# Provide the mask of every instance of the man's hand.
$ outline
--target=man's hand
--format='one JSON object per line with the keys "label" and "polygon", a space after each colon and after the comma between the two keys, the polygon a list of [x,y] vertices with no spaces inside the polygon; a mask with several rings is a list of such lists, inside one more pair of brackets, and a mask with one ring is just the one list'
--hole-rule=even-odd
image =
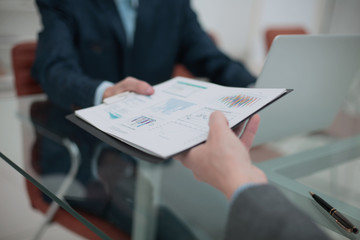
{"label": "man's hand", "polygon": [[103,96],[103,99],[110,97],[123,92],[128,91],[134,92],[145,95],[151,95],[154,93],[154,89],[146,82],[137,79],[132,77],[128,77],[123,80],[117,83],[113,86],[106,89]]}
{"label": "man's hand", "polygon": [[[264,173],[252,164],[249,154],[249,150],[256,133],[260,119],[258,115],[253,116],[249,121],[245,128],[243,133],[239,140],[234,132],[228,126],[227,118],[220,112],[215,112],[210,116],[209,126],[210,128],[207,142],[175,157],[183,163],[183,165],[193,171],[194,176],[200,181],[206,182],[224,193],[229,200],[236,189],[242,185],[248,183],[266,183],[267,179]],[[235,132],[239,132],[243,129],[237,128]]]}

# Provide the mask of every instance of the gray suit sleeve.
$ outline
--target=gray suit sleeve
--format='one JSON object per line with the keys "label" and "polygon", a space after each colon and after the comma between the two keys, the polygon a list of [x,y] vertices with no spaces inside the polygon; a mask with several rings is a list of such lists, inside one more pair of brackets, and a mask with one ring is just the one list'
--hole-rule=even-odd
{"label": "gray suit sleeve", "polygon": [[312,221],[310,218],[299,210],[282,195],[279,190],[272,186],[268,185],[263,185],[252,187],[239,194],[232,204],[229,212],[225,240],[246,239],[329,239]]}

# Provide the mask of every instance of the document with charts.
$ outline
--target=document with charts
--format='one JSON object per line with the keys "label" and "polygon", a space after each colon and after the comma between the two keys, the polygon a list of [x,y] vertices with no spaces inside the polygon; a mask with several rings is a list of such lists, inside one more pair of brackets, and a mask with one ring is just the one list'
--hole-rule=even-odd
{"label": "document with charts", "polygon": [[102,131],[138,149],[155,156],[165,159],[190,148],[206,140],[208,133],[208,121],[211,113],[217,110],[223,112],[229,122],[229,126],[233,127],[287,93],[288,89],[267,89],[226,87],[202,81],[179,77],[177,77],[155,86],[155,93],[150,96],[128,93],[122,94],[106,99],[103,104],[75,111],[75,115]]}

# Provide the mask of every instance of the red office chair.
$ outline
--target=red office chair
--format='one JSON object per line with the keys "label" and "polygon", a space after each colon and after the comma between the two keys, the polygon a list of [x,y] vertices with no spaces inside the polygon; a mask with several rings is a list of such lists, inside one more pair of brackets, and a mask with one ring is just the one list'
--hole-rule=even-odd
{"label": "red office chair", "polygon": [[[22,96],[41,93],[43,92],[40,86],[31,76],[31,68],[35,58],[36,46],[37,46],[36,42],[23,42],[15,45],[12,49],[12,58],[13,70],[15,78],[15,88],[17,96]],[[101,238],[70,214],[62,208],[58,208],[57,210],[50,220],[58,223],[70,230],[88,239],[101,239]],[[89,221],[101,230],[112,239],[129,240],[130,236],[109,223],[107,221],[93,215],[79,210],[78,212]],[[26,186],[29,196],[30,202],[32,207],[46,214],[50,206],[48,202],[44,201],[43,196],[40,190],[26,179]],[[30,166],[32,167],[31,171],[36,174],[40,171],[37,164],[37,160],[40,159],[40,154],[38,150],[38,147],[41,142],[42,137],[40,133],[35,132],[36,137],[32,147],[30,160],[31,162]],[[39,102],[31,111],[40,111],[49,106],[45,102]]]}
{"label": "red office chair", "polygon": [[18,96],[41,93],[43,92],[40,86],[31,76],[31,68],[35,58],[36,46],[37,46],[36,42],[25,42],[17,44],[13,47],[11,52],[12,56],[12,62],[13,70],[15,78],[15,87],[17,95]]}
{"label": "red office chair", "polygon": [[[102,239],[83,224],[77,219],[60,207],[52,217],[51,221],[58,223],[66,228],[79,235],[87,239]],[[105,220],[102,219],[84,211],[77,210],[78,213],[97,227],[101,230],[108,236],[112,239],[128,240],[132,239],[128,235],[117,228]],[[44,200],[42,193],[37,187],[33,185],[30,181],[26,180],[26,189],[27,189],[31,205],[35,209],[36,209],[45,214],[47,213],[50,207],[50,204]],[[34,144],[31,159],[32,161],[31,166],[34,167],[33,172],[37,172],[40,171],[37,161],[39,158],[39,151],[37,151],[42,138],[37,138]]]}
{"label": "red office chair", "polygon": [[[42,93],[43,91],[39,83],[34,80],[31,76],[31,72],[30,70],[35,58],[35,55],[37,43],[32,41],[30,42],[25,42],[17,44],[12,48],[12,58],[13,70],[15,77],[15,87],[17,96],[21,96],[25,95]],[[193,74],[190,73],[184,66],[180,64],[176,64],[174,68],[172,77],[179,76],[191,78],[194,78]],[[210,33],[210,37],[216,42],[215,37]]]}
{"label": "red office chair", "polygon": [[271,27],[265,30],[265,38],[266,52],[268,52],[275,37],[279,35],[301,34],[307,34],[307,32],[305,29],[305,28],[298,26],[291,26],[287,27]]}

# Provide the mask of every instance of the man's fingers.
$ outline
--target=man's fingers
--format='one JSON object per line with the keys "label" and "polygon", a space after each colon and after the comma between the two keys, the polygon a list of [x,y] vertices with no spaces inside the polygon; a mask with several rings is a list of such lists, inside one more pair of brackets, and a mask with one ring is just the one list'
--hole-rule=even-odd
{"label": "man's fingers", "polygon": [[209,133],[208,140],[215,139],[222,139],[221,136],[223,134],[227,134],[227,131],[230,131],[230,129],[228,125],[228,121],[222,112],[218,111],[214,111],[210,116],[209,123]]}
{"label": "man's fingers", "polygon": [[181,153],[173,157],[173,159],[180,161],[186,168],[192,169],[194,164],[198,163],[198,161],[202,161],[201,157],[197,157],[197,155],[199,152],[203,152],[203,150],[204,144],[200,144],[202,145],[196,146],[196,147]]}
{"label": "man's fingers", "polygon": [[209,121],[209,125],[218,124],[222,125],[224,124],[228,125],[228,122],[226,118],[223,113],[219,111],[214,111],[216,112],[211,113]]}
{"label": "man's fingers", "polygon": [[241,140],[247,149],[250,149],[256,134],[260,121],[260,116],[257,114],[255,114],[255,115],[251,117],[247,124],[241,137]]}
{"label": "man's fingers", "polygon": [[119,83],[119,87],[121,90],[122,91],[130,91],[146,95],[150,95],[154,93],[154,89],[151,86],[151,85],[146,82],[138,80],[138,79],[130,77],[127,77],[126,79]]}
{"label": "man's fingers", "polygon": [[104,93],[103,95],[103,99],[106,98],[113,96],[117,94],[122,93],[127,91],[131,92],[135,92],[139,94],[147,95],[151,95],[154,93],[154,89],[151,85],[146,82],[137,79],[132,77],[128,77],[113,86],[107,88]]}
{"label": "man's fingers", "polygon": [[[230,131],[233,135],[233,133],[228,126],[228,122],[225,116],[221,112],[217,111],[216,111],[210,115],[209,126],[210,127],[208,141],[212,141],[212,138],[215,142],[217,138],[218,139],[223,139],[222,135],[227,134],[229,134]],[[253,115],[246,125],[241,137],[242,138],[240,138],[246,148],[246,149],[250,149],[256,134],[260,121],[260,116],[257,114]],[[235,130],[235,134],[239,134],[242,128],[241,126]]]}
{"label": "man's fingers", "polygon": [[239,137],[244,127],[245,123],[246,122],[242,122],[241,124],[233,129],[233,131],[235,134],[235,135]]}
{"label": "man's fingers", "polygon": [[[210,115],[209,124],[209,128],[210,128],[209,132],[208,141],[215,141],[221,137],[220,134],[223,134],[224,130],[230,131],[228,126],[228,122],[224,115],[220,112],[219,111],[215,112]],[[191,168],[192,161],[199,152],[202,152],[205,144],[202,144],[198,146],[189,150],[176,155],[173,158],[182,162],[183,165],[188,168]],[[201,159],[197,159],[196,161],[201,161]]]}
{"label": "man's fingers", "polygon": [[185,157],[186,159],[187,153],[188,155],[189,150],[178,154],[174,156],[173,155],[173,159],[180,161],[182,161]]}

